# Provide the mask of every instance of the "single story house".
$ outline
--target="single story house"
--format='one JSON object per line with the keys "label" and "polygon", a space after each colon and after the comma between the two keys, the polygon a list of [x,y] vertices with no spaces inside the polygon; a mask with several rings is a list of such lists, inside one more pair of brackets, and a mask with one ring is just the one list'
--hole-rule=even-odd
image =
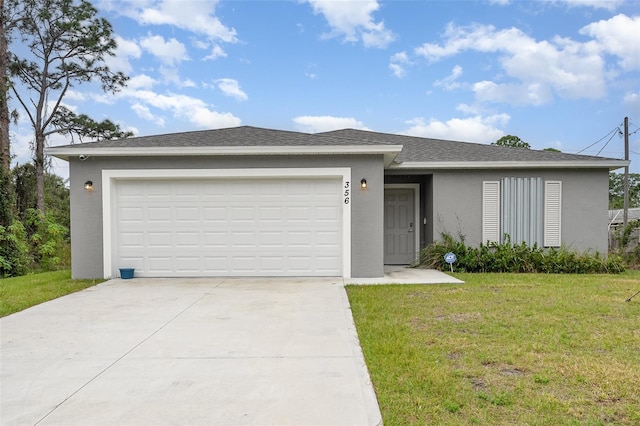
{"label": "single story house", "polygon": [[398,135],[351,129],[312,134],[244,126],[231,128],[101,141],[48,148],[47,154],[69,161],[70,177],[72,268],[73,278],[118,277],[120,267],[135,268],[136,277],[249,276],[304,276],[381,277],[385,264],[412,264],[421,248],[438,239],[443,232],[464,236],[467,244],[501,241],[506,233],[512,240],[547,247],[565,246],[582,251],[607,251],[608,172],[629,164],[622,160]]}

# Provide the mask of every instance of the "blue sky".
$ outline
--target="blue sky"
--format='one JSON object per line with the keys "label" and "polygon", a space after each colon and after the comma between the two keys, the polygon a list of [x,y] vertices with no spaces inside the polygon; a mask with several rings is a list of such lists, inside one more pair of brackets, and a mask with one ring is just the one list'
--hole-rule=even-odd
{"label": "blue sky", "polygon": [[[94,85],[77,85],[65,99],[66,106],[97,119],[108,118],[139,136],[244,125],[311,132],[351,128],[490,144],[505,134],[517,135],[536,149],[552,147],[564,152],[624,158],[623,140],[615,131],[628,115],[633,133],[640,127],[640,1],[594,0],[525,1],[281,1],[95,0],[100,15],[111,21],[118,44],[117,55],[107,60],[109,66],[130,76],[129,86],[116,95],[104,94]],[[23,119],[14,130],[14,153],[18,162],[29,161],[30,130]],[[631,135],[631,172],[640,173],[640,131]],[[55,161],[54,170],[65,178],[69,174],[65,162]],[[69,143],[64,137],[54,137],[49,142],[51,146]]]}

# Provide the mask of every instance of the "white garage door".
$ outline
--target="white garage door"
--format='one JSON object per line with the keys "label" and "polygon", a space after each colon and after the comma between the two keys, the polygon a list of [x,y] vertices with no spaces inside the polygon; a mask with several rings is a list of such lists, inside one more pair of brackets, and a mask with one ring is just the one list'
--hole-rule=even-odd
{"label": "white garage door", "polygon": [[293,179],[269,178],[200,179],[117,180],[115,188],[115,205],[113,221],[114,273],[121,267],[135,267],[137,277],[221,276],[342,276],[342,217],[341,180],[333,178]]}

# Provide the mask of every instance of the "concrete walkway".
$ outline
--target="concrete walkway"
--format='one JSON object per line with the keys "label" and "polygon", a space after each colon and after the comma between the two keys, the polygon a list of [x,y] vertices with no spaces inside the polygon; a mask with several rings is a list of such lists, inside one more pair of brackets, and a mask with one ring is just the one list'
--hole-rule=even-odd
{"label": "concrete walkway", "polygon": [[381,416],[355,331],[342,279],[264,279],[149,279],[113,280],[0,319],[0,425],[381,425]]}

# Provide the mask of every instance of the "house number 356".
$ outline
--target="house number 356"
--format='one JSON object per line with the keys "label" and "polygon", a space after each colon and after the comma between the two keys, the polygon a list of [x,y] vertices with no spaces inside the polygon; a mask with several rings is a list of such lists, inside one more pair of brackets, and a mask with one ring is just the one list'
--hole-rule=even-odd
{"label": "house number 356", "polygon": [[350,182],[348,181],[346,181],[344,187],[344,202],[345,204],[349,204],[350,202]]}

